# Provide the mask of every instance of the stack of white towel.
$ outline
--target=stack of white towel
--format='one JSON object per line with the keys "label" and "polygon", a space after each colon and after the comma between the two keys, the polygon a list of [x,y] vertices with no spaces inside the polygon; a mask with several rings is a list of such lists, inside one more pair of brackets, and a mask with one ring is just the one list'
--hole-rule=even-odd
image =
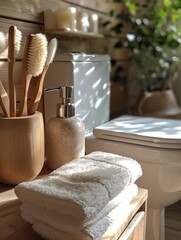
{"label": "stack of white towel", "polygon": [[141,167],[136,160],[110,153],[100,152],[93,152],[81,158],[67,163],[54,171],[46,177],[29,182],[22,183],[15,187],[15,192],[18,197],[22,201],[22,205],[21,209],[23,218],[32,224],[33,229],[39,234],[47,239],[54,240],[100,240],[106,231],[113,222],[116,215],[120,214],[125,205],[128,205],[137,194],[138,188],[135,182],[142,174]]}

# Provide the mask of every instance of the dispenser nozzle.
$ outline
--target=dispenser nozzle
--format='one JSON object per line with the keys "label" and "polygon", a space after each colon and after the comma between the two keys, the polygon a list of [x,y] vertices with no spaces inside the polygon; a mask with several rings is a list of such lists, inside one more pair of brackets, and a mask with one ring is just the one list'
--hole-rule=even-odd
{"label": "dispenser nozzle", "polygon": [[71,102],[73,87],[74,86],[67,86],[65,87],[60,87],[60,95],[59,95],[61,99],[61,103],[57,105],[57,116],[59,117],[66,118],[71,117],[75,115],[75,112],[73,104]]}
{"label": "dispenser nozzle", "polygon": [[66,99],[69,100],[67,99],[71,100],[73,88],[73,86],[69,86],[65,87],[60,87],[60,98],[65,99]]}

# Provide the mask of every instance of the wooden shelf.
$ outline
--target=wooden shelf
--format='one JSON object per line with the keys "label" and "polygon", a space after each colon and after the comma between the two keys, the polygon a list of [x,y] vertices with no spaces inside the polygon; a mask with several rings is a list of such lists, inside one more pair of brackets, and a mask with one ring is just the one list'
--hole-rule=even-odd
{"label": "wooden shelf", "polygon": [[104,35],[100,34],[98,34],[91,32],[84,32],[76,30],[64,29],[52,29],[46,30],[45,28],[45,33],[50,34],[54,34],[59,35],[65,37],[71,37],[86,38],[103,38]]}

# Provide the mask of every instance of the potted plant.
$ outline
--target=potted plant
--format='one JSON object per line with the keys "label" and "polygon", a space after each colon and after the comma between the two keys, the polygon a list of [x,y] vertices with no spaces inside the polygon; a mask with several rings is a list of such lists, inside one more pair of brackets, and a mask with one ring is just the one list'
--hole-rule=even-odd
{"label": "potted plant", "polygon": [[[181,111],[177,104],[175,97],[172,90],[172,83],[177,78],[178,74],[179,60],[178,51],[181,44],[181,29],[178,24],[179,20],[181,20],[181,0],[159,0],[161,1],[154,0],[150,1],[142,0],[111,0],[112,2],[123,3],[127,6],[127,11],[124,10],[118,13],[111,11],[111,16],[120,19],[120,22],[115,25],[112,29],[117,33],[121,32],[125,23],[129,25],[125,34],[126,38],[120,38],[113,47],[118,48],[126,48],[130,51],[130,55],[129,59],[130,63],[132,76],[134,76],[134,80],[139,82],[141,89],[141,93],[135,105],[132,109],[132,113],[136,114],[166,117],[177,117],[181,116]],[[156,95],[156,100],[154,100]]]}

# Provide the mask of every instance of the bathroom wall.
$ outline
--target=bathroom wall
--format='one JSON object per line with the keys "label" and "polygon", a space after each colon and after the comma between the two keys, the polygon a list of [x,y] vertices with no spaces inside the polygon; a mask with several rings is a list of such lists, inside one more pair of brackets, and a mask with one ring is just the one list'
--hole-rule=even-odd
{"label": "bathroom wall", "polygon": [[[85,11],[89,13],[97,13],[99,16],[100,27],[104,21],[109,18],[108,13],[112,6],[113,5],[108,4],[106,0],[97,0],[93,1],[79,0],[72,0],[68,1],[64,0],[30,0],[26,1],[22,0],[0,0],[0,31],[7,32],[10,25],[16,25],[20,31],[21,30],[24,37],[31,33],[44,32],[44,19],[43,12],[48,9],[56,10],[56,9],[68,6],[75,6],[78,10]],[[117,53],[113,52],[111,47],[115,40],[111,35],[106,33],[103,38],[86,38],[64,37],[56,35],[58,39],[59,43],[58,51],[57,52],[57,56],[63,52],[81,52],[90,53],[105,54],[116,55],[116,61],[122,61],[124,53]],[[7,54],[7,50],[0,54],[0,78],[4,85],[6,90],[8,91]],[[17,101],[20,95],[21,79],[21,60],[22,56],[21,54],[18,60],[15,65],[15,69],[14,73],[17,93]],[[119,103],[117,111],[121,112],[121,110],[125,108],[125,100],[123,104]],[[54,35],[47,34],[48,38],[53,38]],[[125,64],[125,58],[124,61]]]}

